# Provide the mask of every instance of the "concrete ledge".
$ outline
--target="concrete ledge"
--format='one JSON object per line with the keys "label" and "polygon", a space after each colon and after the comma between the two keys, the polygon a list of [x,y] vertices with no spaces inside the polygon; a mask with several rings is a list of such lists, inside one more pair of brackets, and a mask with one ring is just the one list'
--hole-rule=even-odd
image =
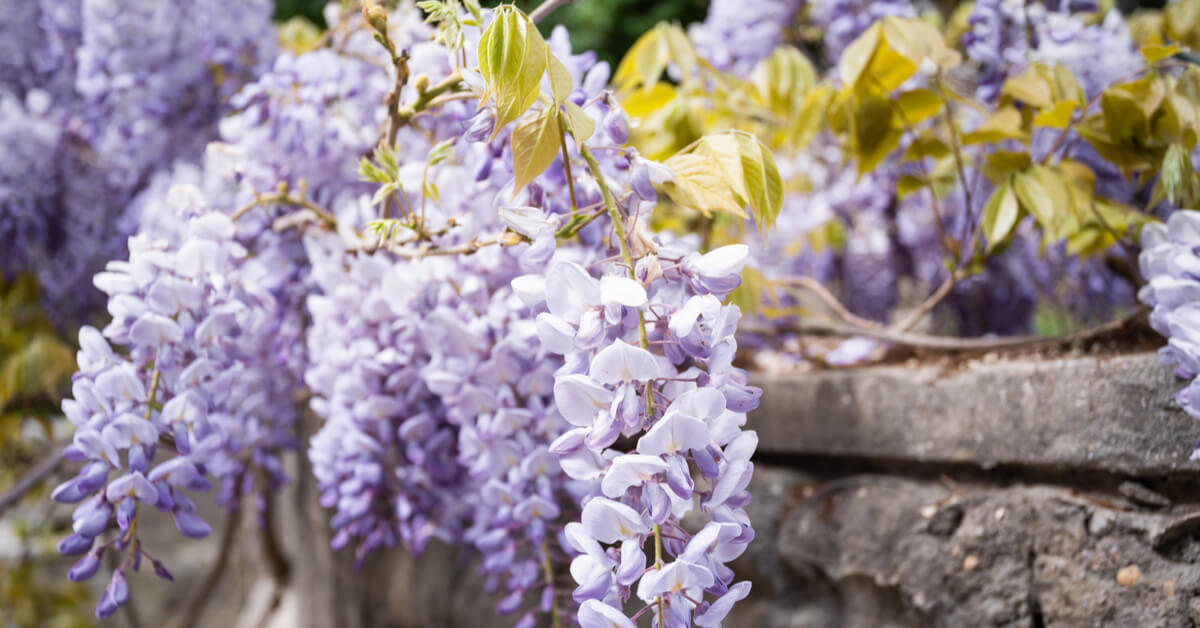
{"label": "concrete ledge", "polygon": [[1174,401],[1174,393],[1185,385],[1150,352],[1127,355],[1044,360],[980,361],[948,369],[937,366],[892,366],[785,375],[760,374],[751,379],[764,389],[762,406],[751,415],[748,425],[760,434],[760,450],[764,453],[898,459],[924,463],[967,463],[989,468],[999,464],[1092,470],[1140,475],[1200,470],[1200,463],[1188,461],[1200,428]]}

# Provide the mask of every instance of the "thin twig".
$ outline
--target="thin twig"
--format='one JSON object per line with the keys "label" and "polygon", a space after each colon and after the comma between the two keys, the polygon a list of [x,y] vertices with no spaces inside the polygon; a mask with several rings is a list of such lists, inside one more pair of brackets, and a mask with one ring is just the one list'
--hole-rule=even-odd
{"label": "thin twig", "polygon": [[911,313],[904,319],[890,328],[899,331],[906,332],[912,329],[942,301],[946,298],[955,286],[959,278],[956,272],[951,272],[950,276],[928,297]]}
{"label": "thin twig", "polygon": [[[967,216],[972,215],[974,205],[972,200],[971,187],[966,178],[965,165],[962,154],[961,140],[954,119],[954,109],[951,103],[953,99],[948,96],[942,82],[940,70],[936,76],[936,82],[945,105],[947,126],[950,134],[952,152],[959,181],[963,192]],[[973,247],[973,242],[964,242],[963,246]],[[957,266],[958,259],[965,256],[959,255],[955,260]]]}
{"label": "thin twig", "polygon": [[240,524],[240,508],[229,513],[226,518],[223,526],[217,560],[180,612],[174,615],[163,625],[167,628],[191,628],[196,625],[204,609],[222,578],[229,561]]}
{"label": "thin twig", "polygon": [[862,318],[849,311],[823,284],[813,278],[805,276],[795,276],[772,280],[783,285],[802,288],[814,293],[824,304],[846,323],[859,327],[874,329],[883,329],[882,325],[874,321]]}
{"label": "thin twig", "polygon": [[528,16],[532,22],[537,23],[544,19],[551,13],[562,6],[570,3],[574,0],[546,0],[531,12]]}
{"label": "thin twig", "polygon": [[[433,101],[444,94],[461,91],[463,85],[461,73],[455,72],[448,76],[438,83],[419,93],[417,97],[412,103],[396,110],[392,121],[399,125],[394,129],[398,133],[399,128],[409,123],[416,114],[428,108]],[[389,145],[393,145],[395,141],[395,136],[392,131],[391,123],[389,126]]]}
{"label": "thin twig", "polygon": [[287,205],[299,207],[311,211],[330,226],[336,226],[336,218],[328,211],[303,198],[289,196],[285,187],[281,191],[266,195],[258,195],[254,200],[238,209],[231,215],[231,219],[236,221],[249,211],[259,206],[276,205]]}
{"label": "thin twig", "polygon": [[420,259],[431,256],[470,255],[488,246],[504,243],[509,240],[519,241],[520,236],[508,231],[497,234],[472,238],[469,242],[447,247],[442,247],[427,243],[414,247],[407,247],[389,244],[385,243],[385,250],[398,256],[413,259]]}
{"label": "thin twig", "polygon": [[40,485],[45,479],[56,471],[64,462],[63,454],[64,446],[55,446],[43,459],[16,480],[12,486],[0,497],[0,513],[17,504],[29,492]]}

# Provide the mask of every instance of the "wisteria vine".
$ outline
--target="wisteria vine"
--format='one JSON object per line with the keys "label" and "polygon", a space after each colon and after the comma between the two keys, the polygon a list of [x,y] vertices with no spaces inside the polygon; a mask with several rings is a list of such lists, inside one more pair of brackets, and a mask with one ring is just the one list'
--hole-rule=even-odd
{"label": "wisteria vine", "polygon": [[[67,577],[87,581],[115,559],[95,615],[108,618],[130,599],[132,577],[147,562],[159,577],[173,578],[138,530],[158,510],[190,539],[213,533],[195,501],[204,493],[231,519],[250,504],[265,536],[289,455],[307,455],[337,550],[352,551],[359,565],[371,552],[443,542],[466,549],[516,626],[719,626],[752,588],[729,567],[755,537],[746,508],[758,437],[746,424],[761,395],[742,366],[843,365],[877,358],[898,346],[963,349],[1027,342],[1049,316],[1068,330],[1153,307],[1150,324],[1170,340],[1160,355],[1184,378],[1200,377],[1196,213],[1200,184],[1193,165],[1200,124],[1200,72],[1167,33],[1151,34],[1091,2],[978,0],[949,42],[908,1],[713,2],[707,20],[687,29],[663,23],[639,40],[614,70],[590,51],[574,52],[564,27],[543,36],[536,22],[562,3],[552,0],[528,15],[510,4],[483,10],[475,0],[329,4],[321,39],[279,50],[266,1],[203,0],[180,11],[152,1],[1,2],[0,135],[12,149],[0,161],[0,239],[21,244],[0,250],[0,279],[35,271],[60,324],[80,323],[103,303],[111,322],[78,332],[78,367],[61,410],[75,430],[65,456],[77,469],[51,496],[76,508],[59,552],[79,557]],[[1200,419],[1195,380],[1177,398],[1184,410]],[[306,415],[319,425],[306,442],[300,427]]]}

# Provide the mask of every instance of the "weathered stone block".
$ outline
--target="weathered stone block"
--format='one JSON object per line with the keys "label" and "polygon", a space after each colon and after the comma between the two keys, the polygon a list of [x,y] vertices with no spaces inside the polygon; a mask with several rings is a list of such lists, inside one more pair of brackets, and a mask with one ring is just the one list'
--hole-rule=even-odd
{"label": "weathered stone block", "polygon": [[764,389],[761,407],[752,414],[748,425],[760,434],[760,451],[773,454],[839,456],[929,462],[1030,466],[1095,470],[1141,475],[1200,470],[1200,462],[1187,461],[1200,429],[1174,402],[1174,394],[1183,384],[1150,353],[1046,360],[978,361],[956,366],[890,366],[812,373],[756,376],[753,381]]}

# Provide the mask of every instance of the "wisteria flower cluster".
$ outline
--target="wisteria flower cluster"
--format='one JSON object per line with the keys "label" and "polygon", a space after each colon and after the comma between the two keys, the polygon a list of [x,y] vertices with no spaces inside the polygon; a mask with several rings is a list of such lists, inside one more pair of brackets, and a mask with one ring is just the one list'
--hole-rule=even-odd
{"label": "wisteria flower cluster", "polygon": [[276,42],[270,18],[273,8],[270,0],[206,0],[177,6],[155,0],[131,2],[104,0],[31,1],[17,0],[0,5],[6,20],[0,27],[0,110],[0,134],[7,148],[0,162],[0,240],[18,245],[0,247],[0,275],[7,279],[22,271],[38,274],[46,307],[59,324],[82,322],[102,302],[100,293],[88,289],[90,277],[123,252],[125,238],[137,231],[139,217],[128,209],[156,172],[169,169],[175,160],[199,161],[205,144],[216,137],[217,118],[226,111],[227,98],[275,56]]}
{"label": "wisteria flower cluster", "polygon": [[[209,535],[210,525],[198,516],[189,492],[215,490],[214,501],[235,509],[240,495],[277,490],[284,478],[278,452],[291,445],[295,416],[291,384],[281,358],[288,344],[298,342],[298,312],[276,299],[279,279],[270,260],[251,256],[235,238],[235,226],[227,214],[201,210],[198,189],[176,188],[171,199],[185,228],[175,242],[133,236],[128,261],[111,263],[95,282],[108,296],[112,321],[102,333],[88,326],[80,331],[79,373],[75,376],[72,397],[62,407],[77,429],[66,457],[87,462],[78,475],[53,491],[56,502],[76,503],[73,531],[58,547],[66,555],[84,555],[69,574],[74,581],[94,576],[104,552],[130,550],[114,573],[96,615],[109,616],[129,597],[124,572],[137,569],[145,554],[160,575],[170,578],[169,572],[141,546],[136,524],[149,506],[172,514],[180,534],[195,538]],[[97,541],[115,519],[117,529],[110,539]]]}

